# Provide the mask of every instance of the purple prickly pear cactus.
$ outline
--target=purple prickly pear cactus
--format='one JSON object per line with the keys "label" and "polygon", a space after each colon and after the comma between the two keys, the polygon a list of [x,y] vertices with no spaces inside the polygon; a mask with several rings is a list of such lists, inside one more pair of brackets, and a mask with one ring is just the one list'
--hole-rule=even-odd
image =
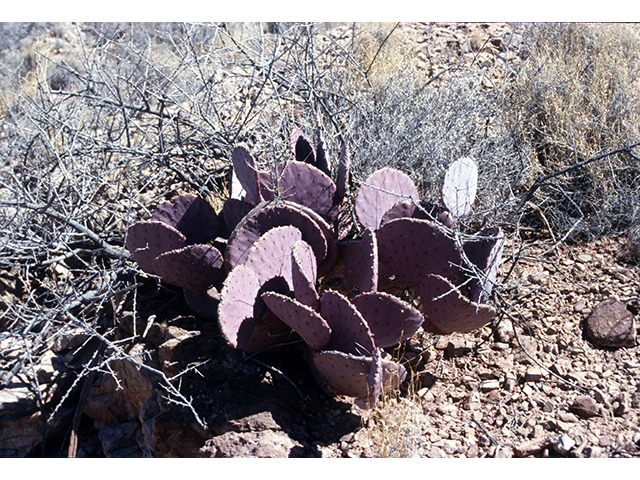
{"label": "purple prickly pear cactus", "polygon": [[153,270],[168,283],[189,290],[197,296],[203,296],[221,277],[224,272],[222,268],[223,264],[221,253],[214,247],[209,245],[192,245],[179,249],[171,250],[160,255],[152,262]]}
{"label": "purple prickly pear cactus", "polygon": [[150,274],[156,274],[153,267],[153,262],[157,256],[168,251],[181,248],[187,245],[187,240],[185,236],[175,228],[160,221],[147,221],[143,222],[138,222],[130,226],[127,232],[127,238],[125,244],[126,249],[133,254],[133,257],[143,271]]}
{"label": "purple prickly pear cactus", "polygon": [[[334,205],[334,198],[336,191],[336,187],[330,177],[314,166],[307,163],[295,161],[281,162],[271,169],[269,180],[262,181],[263,192],[274,192],[270,194],[263,193],[265,200],[270,201],[277,197],[308,207],[323,217],[327,217]],[[279,194],[275,195],[277,190]]]}
{"label": "purple prickly pear cactus", "polygon": [[316,153],[309,139],[304,134],[301,128],[297,128],[293,133],[290,140],[291,151],[293,160],[308,163],[312,165],[316,165]]}
{"label": "purple prickly pear cactus", "polygon": [[354,286],[358,286],[360,292],[373,292],[377,290],[378,286],[378,250],[376,234],[372,228],[367,228],[364,233],[361,239],[343,243],[340,248],[341,254],[344,264],[344,277],[347,283]]}
{"label": "purple prickly pear cactus", "polygon": [[356,217],[363,228],[369,228],[378,229],[385,213],[401,200],[412,198],[418,200],[419,196],[417,189],[409,176],[398,170],[386,167],[376,171],[363,182],[355,198],[354,209]]}
{"label": "purple prickly pear cactus", "polygon": [[326,348],[329,350],[337,350],[356,355],[369,355],[373,352],[374,346],[373,337],[370,330],[362,316],[351,302],[344,296],[338,292],[328,291],[322,295],[320,305],[320,314],[330,326],[332,333],[330,341]]}
{"label": "purple prickly pear cactus", "polygon": [[281,320],[298,333],[311,349],[316,350],[320,350],[325,347],[329,343],[331,335],[331,329],[327,322],[313,309],[287,296],[273,292],[265,292],[261,295],[269,309]]}
{"label": "purple prickly pear cactus", "polygon": [[455,218],[461,217],[469,212],[474,201],[477,189],[478,175],[478,168],[476,163],[472,158],[465,157],[453,162],[448,169],[445,175],[442,188],[442,199],[444,204]]}
{"label": "purple prickly pear cactus", "polygon": [[402,201],[395,205],[386,212],[381,221],[381,226],[397,218],[413,218],[427,220],[439,223],[445,227],[451,229],[455,229],[455,224],[448,211],[444,209],[426,202],[421,202],[418,204],[412,201]]}
{"label": "purple prickly pear cactus", "polygon": [[173,227],[182,233],[186,237],[188,245],[208,242],[214,235],[218,226],[218,217],[214,209],[208,202],[201,198],[191,194],[183,194],[175,197],[170,201],[159,205],[151,216],[151,221],[161,221]]}
{"label": "purple prickly pear cactus", "polygon": [[269,230],[258,239],[252,246],[248,254],[244,264],[254,270],[260,284],[264,284],[268,280],[274,277],[282,277],[292,289],[292,263],[291,258],[293,245],[302,239],[302,234],[298,228],[291,226],[274,227]]}
{"label": "purple prickly pear cactus", "polygon": [[419,285],[425,274],[432,273],[444,276],[455,282],[459,275],[459,269],[462,259],[460,251],[455,241],[447,236],[435,223],[424,220],[409,218],[400,218],[390,221],[384,225],[376,232],[378,243],[379,257],[381,264],[396,277],[396,281],[399,286],[409,287]]}
{"label": "purple prickly pear cactus", "polygon": [[496,225],[491,227],[487,227],[478,232],[477,236],[468,241],[463,245],[463,249],[467,258],[480,272],[479,278],[473,277],[471,279],[469,291],[469,298],[474,302],[479,303],[483,303],[487,301],[492,290],[501,260],[505,239],[502,230]]}
{"label": "purple prickly pear cactus", "polygon": [[232,159],[233,171],[239,182],[246,194],[246,202],[256,205],[262,201],[260,194],[258,175],[258,171],[255,160],[248,149],[244,146],[237,146],[232,152]]}
{"label": "purple prickly pear cactus", "polygon": [[198,296],[188,290],[184,290],[184,295],[186,303],[193,312],[207,320],[215,320],[217,317],[217,312],[221,297],[219,291],[214,287],[212,287],[203,295]]}
{"label": "purple prickly pear cactus", "polygon": [[424,320],[423,316],[418,310],[402,300],[389,294],[381,292],[370,292],[357,295],[351,301],[364,318],[372,333],[375,345],[379,348],[387,348],[407,339],[417,332]]}
{"label": "purple prickly pear cactus", "polygon": [[482,327],[491,321],[497,313],[492,306],[476,303],[463,296],[453,284],[445,278],[438,275],[426,275],[418,287],[418,291],[420,299],[419,307],[426,320],[423,326],[426,330],[428,325],[436,326],[436,333],[446,334],[455,332],[466,333]]}
{"label": "purple prickly pear cactus", "polygon": [[341,149],[338,162],[338,166],[336,182],[336,192],[335,203],[340,204],[344,199],[348,190],[348,186],[350,173],[349,166],[349,152],[347,146],[343,145]]}
{"label": "purple prickly pear cactus", "polygon": [[221,215],[229,232],[232,232],[240,222],[255,206],[245,201],[230,198],[226,200],[221,211]]}
{"label": "purple prickly pear cactus", "polygon": [[315,288],[315,284],[317,279],[317,269],[315,257],[309,244],[303,241],[295,243],[292,250],[291,266],[294,298],[301,303],[310,307],[315,311],[319,311],[320,302],[320,298]]}
{"label": "purple prickly pear cactus", "polygon": [[331,168],[330,169],[331,162],[329,158],[325,147],[325,143],[322,131],[318,125],[317,130],[317,136],[318,140],[316,148],[316,159],[315,166],[324,173],[329,176]]}
{"label": "purple prickly pear cactus", "polygon": [[314,355],[313,360],[315,366],[320,375],[325,379],[328,384],[329,389],[334,393],[353,397],[363,397],[369,395],[369,389],[368,378],[371,368],[371,357],[346,353],[341,351],[329,350],[325,350]]}

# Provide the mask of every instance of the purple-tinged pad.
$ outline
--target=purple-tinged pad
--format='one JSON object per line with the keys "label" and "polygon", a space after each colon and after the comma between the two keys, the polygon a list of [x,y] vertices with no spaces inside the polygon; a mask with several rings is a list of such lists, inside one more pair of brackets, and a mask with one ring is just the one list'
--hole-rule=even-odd
{"label": "purple-tinged pad", "polygon": [[302,239],[302,234],[298,228],[291,226],[283,226],[281,227],[274,227],[265,233],[252,245],[244,265],[248,266],[253,269],[261,285],[273,277],[283,277],[291,289],[293,285],[291,267],[292,249],[294,244]]}
{"label": "purple-tinged pad", "polygon": [[219,292],[215,287],[211,287],[204,295],[198,296],[188,290],[184,290],[185,301],[191,310],[198,315],[207,320],[215,320],[217,317],[217,312],[221,297]]}
{"label": "purple-tinged pad", "polygon": [[383,372],[382,381],[383,391],[388,392],[397,390],[406,378],[407,372],[405,368],[400,364],[390,360],[387,360],[383,358],[381,362],[382,364],[382,374]]}
{"label": "purple-tinged pad", "polygon": [[449,167],[445,175],[442,188],[442,199],[445,206],[450,211],[454,218],[461,217],[469,212],[475,199],[477,189],[478,175],[478,168],[476,162],[471,158],[465,157],[453,162]]}
{"label": "purple-tinged pad", "polygon": [[474,303],[462,295],[450,281],[438,275],[427,275],[418,287],[419,303],[419,308],[431,324],[446,334],[456,332],[467,333],[482,327],[491,321],[496,314],[496,310],[488,305]]}
{"label": "purple-tinged pad", "polygon": [[255,206],[245,201],[230,198],[225,201],[221,213],[222,217],[229,232],[232,232],[240,222]]}
{"label": "purple-tinged pad", "polygon": [[250,203],[257,205],[261,200],[258,182],[258,171],[255,160],[249,150],[244,146],[236,146],[232,152],[232,159],[233,169],[237,177],[239,182],[246,193],[246,200]]}
{"label": "purple-tinged pad", "polygon": [[325,320],[314,310],[310,307],[299,302],[287,296],[273,292],[266,292],[261,295],[269,309],[282,321],[298,333],[311,349],[316,350],[320,350],[328,344],[331,336],[331,329]]}
{"label": "purple-tinged pad", "polygon": [[310,307],[315,311],[319,311],[320,302],[320,298],[315,288],[315,284],[317,279],[317,269],[315,257],[311,248],[306,242],[301,241],[295,243],[292,250],[291,267],[294,297],[299,302]]}
{"label": "purple-tinged pad", "polygon": [[352,229],[354,224],[352,216],[348,206],[341,204],[339,207],[338,214],[336,219],[333,223],[333,229],[334,235],[337,241],[342,241],[348,236]]}
{"label": "purple-tinged pad", "polygon": [[208,245],[193,245],[163,253],[154,260],[152,266],[155,273],[167,283],[178,286],[197,295],[203,295],[224,274],[222,255],[215,247]]}
{"label": "purple-tinged pad", "polygon": [[494,285],[498,270],[501,261],[505,238],[501,228],[496,225],[491,227],[486,227],[479,232],[476,237],[472,238],[463,245],[463,249],[468,260],[474,264],[477,269],[481,272],[480,278],[473,277],[471,281],[469,298],[474,302],[479,303],[483,303],[487,301]]}
{"label": "purple-tinged pad", "polygon": [[243,348],[249,341],[254,328],[258,322],[255,313],[255,306],[260,286],[255,272],[250,268],[240,264],[230,272],[224,283],[221,293],[221,299],[218,309],[218,320],[222,334],[230,345],[236,348]]}
{"label": "purple-tinged pad", "polygon": [[378,287],[378,251],[376,235],[372,228],[367,228],[364,232],[361,240],[346,242],[340,246],[341,256],[344,263],[344,278],[351,286],[358,286],[360,293],[369,292],[375,292]]}
{"label": "purple-tinged pad", "polygon": [[[296,204],[290,204],[296,206],[303,212],[307,214],[310,218],[314,220],[322,232],[326,243],[326,253],[323,259],[317,261],[317,274],[319,278],[331,271],[338,259],[339,251],[337,243],[330,226],[323,218],[311,209],[302,205]],[[307,241],[304,237],[303,235],[303,240]]]}
{"label": "purple-tinged pad", "polygon": [[348,189],[349,178],[350,172],[348,164],[349,160],[349,152],[345,143],[342,147],[340,152],[337,173],[335,203],[337,204],[341,204],[345,197]]}
{"label": "purple-tinged pad", "polygon": [[461,253],[454,240],[448,237],[435,223],[424,220],[409,218],[399,218],[390,221],[380,228],[377,232],[379,259],[388,271],[395,275],[398,286],[410,287],[419,285],[425,274],[431,273],[441,275],[455,282],[458,276],[462,259]]}
{"label": "purple-tinged pad", "polygon": [[318,126],[317,131],[318,142],[316,148],[316,159],[315,166],[328,176],[330,175],[330,166],[331,162],[329,158],[325,147],[325,143],[321,128]]}
{"label": "purple-tinged pad", "polygon": [[422,219],[437,222],[448,228],[455,229],[455,224],[449,212],[443,208],[424,202],[417,204],[411,201],[402,201],[395,205],[386,212],[381,221],[381,226],[397,218],[411,218]]}
{"label": "purple-tinged pad", "polygon": [[373,337],[370,330],[362,316],[353,304],[343,295],[334,291],[327,291],[322,295],[320,305],[320,313],[329,325],[332,331],[331,338],[327,349],[332,350],[336,350],[357,355],[369,355],[373,352],[374,346]]}
{"label": "purple-tinged pad", "polygon": [[243,202],[247,195],[239,180],[235,170],[232,165],[229,170],[229,177],[228,181],[229,185],[228,189],[229,191],[229,199],[242,200]]}
{"label": "purple-tinged pad", "polygon": [[292,160],[301,162],[305,162],[316,166],[316,153],[309,139],[304,134],[301,128],[297,128],[292,134],[290,140],[290,144],[292,155]]}
{"label": "purple-tinged pad", "polygon": [[129,252],[133,253],[133,258],[144,272],[151,274],[155,274],[153,267],[153,262],[157,256],[168,251],[181,248],[187,245],[187,239],[183,234],[173,227],[163,222],[157,221],[146,221],[135,223],[128,228],[125,246]]}
{"label": "purple-tinged pad", "polygon": [[298,205],[283,201],[278,203],[261,203],[249,212],[236,227],[229,238],[224,258],[225,262],[225,267],[229,272],[234,267],[245,262],[251,246],[265,233],[272,228],[282,226],[296,226],[302,233],[302,239],[311,245],[318,262],[322,261],[327,254],[327,240],[323,231],[314,219]]}
{"label": "purple-tinged pad", "polygon": [[416,186],[408,175],[396,169],[385,167],[371,174],[361,186],[354,202],[354,209],[357,220],[363,228],[369,228],[378,229],[385,213],[398,202],[404,199],[412,198],[417,200],[419,196]]}
{"label": "purple-tinged pad", "polygon": [[[327,216],[333,206],[336,187],[330,177],[314,166],[307,163],[295,161],[281,162],[271,169],[269,180],[262,180],[264,189],[268,192],[272,192],[277,189],[279,193],[278,198],[308,207],[323,217]],[[265,192],[264,196],[266,200],[273,200]]]}
{"label": "purple-tinged pad", "polygon": [[164,203],[158,206],[150,218],[151,221],[161,221],[173,227],[182,233],[186,238],[189,245],[193,244],[206,243],[214,236],[218,226],[218,217],[214,209],[208,202],[201,198],[191,194],[183,194],[175,197],[170,201]]}
{"label": "purple-tinged pad", "polygon": [[420,311],[395,296],[381,292],[373,292],[356,295],[351,301],[362,315],[373,335],[375,345],[380,348],[385,348],[393,346],[402,341],[406,340],[418,331],[424,320],[423,316]]}
{"label": "purple-tinged pad", "polygon": [[351,354],[340,351],[325,351],[317,352],[313,357],[313,361],[316,368],[319,373],[326,381],[330,390],[335,394],[353,397],[364,397],[369,395],[368,376],[371,370],[371,365],[372,361],[371,357]]}
{"label": "purple-tinged pad", "polygon": [[376,404],[379,397],[382,393],[383,385],[382,386],[383,377],[382,352],[380,348],[375,348],[371,358],[370,370],[367,376],[367,382],[368,394],[365,396],[357,398],[355,402],[360,408],[367,409],[373,408]]}

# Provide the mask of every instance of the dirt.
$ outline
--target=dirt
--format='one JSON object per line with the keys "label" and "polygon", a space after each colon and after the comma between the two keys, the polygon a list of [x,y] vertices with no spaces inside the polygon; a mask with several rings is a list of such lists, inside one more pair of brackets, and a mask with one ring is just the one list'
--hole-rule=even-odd
{"label": "dirt", "polygon": [[[543,232],[536,232],[531,238],[505,249],[505,259],[498,278],[502,309],[494,323],[472,333],[438,336],[420,331],[400,347],[387,350],[412,372],[397,394],[386,397],[375,410],[361,410],[350,398],[329,396],[311,375],[300,346],[296,344],[249,356],[227,345],[216,323],[190,314],[180,291],[146,279],[135,295],[127,294],[106,316],[112,318],[116,339],[150,371],[123,359],[101,367],[90,384],[79,436],[77,457],[203,456],[210,457],[348,457],[412,456],[417,457],[638,457],[640,453],[640,347],[598,347],[584,332],[584,322],[594,307],[612,296],[632,307],[640,295],[640,266],[624,254],[625,239],[606,239],[573,245],[563,244],[547,255],[542,253],[555,243]],[[486,71],[487,89],[504,74],[504,59],[517,58],[520,27],[503,24],[403,24],[399,30],[431,76],[462,60]],[[52,347],[52,354],[38,371],[50,405],[55,405],[97,346],[71,334]],[[28,426],[34,433],[31,445],[2,450],[16,456],[66,456],[70,423],[77,407],[80,383],[58,415],[60,422],[47,427],[55,430],[43,447],[39,442],[40,428],[38,412],[32,409]],[[193,409],[181,404],[163,388],[160,373],[174,382]],[[29,381],[19,374],[3,394],[15,393],[17,399]]]}

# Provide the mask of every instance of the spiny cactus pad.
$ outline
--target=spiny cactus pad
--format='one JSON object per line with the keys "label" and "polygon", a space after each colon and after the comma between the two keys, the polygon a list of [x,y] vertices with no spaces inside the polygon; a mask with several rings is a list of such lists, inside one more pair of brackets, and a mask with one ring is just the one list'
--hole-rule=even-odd
{"label": "spiny cactus pad", "polygon": [[442,188],[442,199],[444,204],[451,213],[454,218],[460,217],[469,212],[475,199],[478,179],[478,168],[476,163],[472,158],[466,157],[453,162],[448,169],[445,175]]}
{"label": "spiny cactus pad", "polygon": [[462,246],[467,258],[480,270],[480,279],[476,278],[472,278],[469,290],[470,291],[469,298],[473,301],[479,303],[484,303],[488,299],[493,287],[497,274],[501,259],[505,239],[502,230],[497,226],[483,228],[473,239],[468,241]]}
{"label": "spiny cactus pad", "polygon": [[344,199],[348,190],[349,177],[350,173],[348,162],[349,162],[349,152],[346,145],[342,145],[339,157],[336,181],[336,190],[335,203],[340,204]]}
{"label": "spiny cactus pad", "polygon": [[314,220],[298,206],[285,201],[277,203],[262,203],[257,206],[243,218],[231,235],[228,240],[224,258],[225,262],[225,267],[229,272],[234,267],[245,262],[251,246],[265,233],[272,228],[282,226],[296,226],[302,233],[302,239],[311,245],[317,260],[321,262],[327,253],[327,241],[323,232]]}
{"label": "spiny cactus pad", "polygon": [[344,279],[351,285],[358,286],[360,292],[375,292],[378,287],[378,250],[376,234],[372,228],[367,228],[364,233],[361,239],[343,243],[340,247],[341,254],[344,264]]}
{"label": "spiny cactus pad", "polygon": [[373,335],[375,345],[380,348],[390,347],[409,338],[418,331],[424,319],[420,311],[398,298],[389,294],[381,292],[361,293],[350,300],[362,315]]}
{"label": "spiny cactus pad", "polygon": [[196,244],[208,242],[214,235],[218,226],[218,218],[216,212],[208,202],[201,198],[191,194],[183,194],[175,197],[170,201],[164,203],[158,206],[152,215],[150,220],[163,222],[175,228],[183,234],[187,240],[187,244]]}
{"label": "spiny cactus pad", "polygon": [[317,127],[317,135],[318,141],[316,147],[316,159],[315,166],[320,170],[327,175],[330,175],[330,169],[331,162],[328,155],[321,127]]}
{"label": "spiny cactus pad", "polygon": [[160,221],[144,221],[135,223],[129,227],[125,244],[126,249],[133,254],[133,257],[143,271],[150,274],[155,274],[153,267],[153,262],[157,256],[168,251],[181,248],[187,245],[187,240],[185,236],[175,228]]}
{"label": "spiny cactus pad", "polygon": [[292,156],[292,159],[296,161],[305,162],[316,166],[316,154],[310,140],[306,136],[300,127],[292,133],[290,140],[290,144]]}
{"label": "spiny cactus pad", "polygon": [[459,273],[459,267],[462,259],[460,251],[454,240],[448,237],[435,223],[424,220],[409,218],[400,218],[390,221],[384,225],[376,232],[378,241],[379,259],[386,269],[396,275],[396,281],[399,286],[417,286],[426,273],[438,274],[455,281]]}
{"label": "spiny cactus pad", "polygon": [[355,199],[354,208],[356,218],[363,228],[369,228],[378,229],[385,213],[398,202],[404,199],[412,198],[417,200],[419,197],[417,189],[409,176],[398,170],[386,167],[375,172],[366,179],[361,186]]}
{"label": "spiny cactus pad", "polygon": [[274,277],[280,277],[284,278],[288,285],[292,288],[292,249],[294,244],[302,239],[302,234],[298,228],[291,226],[274,227],[265,233],[252,245],[244,265],[253,269],[260,284],[264,284],[268,280]]}
{"label": "spiny cactus pad", "polygon": [[321,296],[320,310],[320,314],[330,326],[332,333],[327,349],[340,351],[357,355],[370,355],[373,351],[374,346],[372,334],[364,319],[353,304],[343,295],[337,292],[331,291],[327,291]]}
{"label": "spiny cactus pad", "polygon": [[[291,161],[287,162],[281,162],[271,169],[271,176],[269,182],[265,182],[266,191],[273,192],[275,197],[276,188],[279,192],[278,197],[310,208],[321,216],[326,217],[334,204],[334,196],[336,192],[336,187],[331,178],[314,166],[304,162]],[[265,193],[265,200],[273,200],[273,197],[268,197]]]}
{"label": "spiny cactus pad", "polygon": [[386,212],[381,221],[381,226],[397,218],[414,218],[438,222],[442,225],[451,229],[455,229],[455,224],[448,211],[440,207],[424,202],[417,203],[412,201],[402,201],[395,205]]}
{"label": "spiny cactus pad", "polygon": [[329,343],[331,335],[331,329],[327,322],[313,309],[287,296],[273,292],[266,292],[261,296],[269,309],[281,320],[297,332],[312,350],[321,350]]}
{"label": "spiny cactus pad", "polygon": [[306,242],[300,241],[293,245],[291,263],[293,289],[295,299],[301,303],[310,307],[315,311],[319,311],[320,302],[320,298],[315,288],[315,283],[317,279],[317,270],[315,257],[311,248]]}
{"label": "spiny cactus pad", "polygon": [[[478,304],[461,295],[454,285],[445,278],[438,275],[426,275],[419,286],[418,293],[420,298],[419,307],[423,314],[440,331],[434,333],[442,333],[446,334],[455,332],[466,333],[484,326],[494,318],[496,310],[488,305]],[[429,324],[425,321],[424,328]]]}
{"label": "spiny cactus pad", "polygon": [[223,262],[221,253],[214,247],[209,245],[193,245],[163,253],[154,260],[152,266],[157,275],[161,276],[165,282],[191,291],[196,295],[204,295],[213,284],[221,278]]}
{"label": "spiny cactus pad", "polygon": [[242,187],[246,193],[246,198],[249,204],[257,205],[261,200],[258,179],[258,171],[255,160],[249,150],[244,146],[236,146],[232,152],[232,163],[235,174]]}
{"label": "spiny cactus pad", "polygon": [[240,222],[255,206],[245,201],[230,198],[226,200],[221,211],[221,215],[229,232],[232,232]]}

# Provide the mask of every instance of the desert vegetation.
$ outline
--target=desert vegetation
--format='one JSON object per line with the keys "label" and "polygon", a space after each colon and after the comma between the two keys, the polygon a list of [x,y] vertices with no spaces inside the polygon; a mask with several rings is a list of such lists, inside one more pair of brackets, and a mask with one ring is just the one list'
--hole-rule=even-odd
{"label": "desert vegetation", "polygon": [[[228,432],[218,424],[218,405],[188,382],[212,368],[220,378],[256,367],[285,382],[296,396],[330,397],[325,390],[301,389],[272,357],[275,342],[258,340],[259,348],[243,348],[226,329],[233,320],[228,292],[241,292],[254,273],[242,272],[229,252],[254,208],[279,208],[303,181],[286,183],[282,171],[290,164],[331,191],[326,210],[315,210],[314,201],[299,195],[286,212],[329,225],[340,266],[349,267],[341,246],[348,243],[376,258],[374,287],[370,278],[346,282],[358,285],[361,300],[378,289],[377,263],[381,224],[367,225],[360,193],[368,188],[408,201],[412,211],[445,225],[446,237],[463,265],[464,242],[478,241],[478,234],[507,241],[486,289],[489,266],[470,261],[445,288],[468,289],[468,282],[481,282],[473,306],[491,309],[492,315],[473,329],[519,318],[512,307],[531,287],[514,278],[521,263],[542,265],[561,249],[603,238],[624,238],[624,260],[634,267],[640,258],[640,76],[640,37],[636,26],[609,24],[514,24],[506,37],[470,34],[464,55],[454,49],[440,62],[429,39],[417,54],[402,25],[341,23],[87,24],[66,25],[0,24],[0,116],[0,382],[5,393],[22,388],[38,413],[24,439],[3,447],[7,456],[76,455],[85,404],[100,383],[115,382],[114,391],[131,389],[120,373],[134,369],[158,395],[162,413],[176,407],[193,425],[194,450],[163,451],[162,434],[145,425],[148,391],[125,420],[143,423],[145,455],[190,456],[212,438]],[[393,342],[378,347],[373,319],[371,331],[344,351],[362,357],[362,342],[370,341],[365,374],[382,377],[382,363],[403,369],[383,394],[377,377],[367,384],[377,393],[368,403],[374,456],[412,456],[418,451],[422,387],[418,359],[443,336],[462,329],[407,322],[406,331],[392,332]],[[266,292],[260,279],[261,308],[278,316],[287,304],[287,317],[307,316],[319,325],[310,334],[292,320],[284,321],[318,351],[327,347],[329,331],[312,305],[323,298],[353,311],[347,291],[337,294],[336,267],[305,243],[288,223],[269,235],[287,236],[287,254],[308,284],[302,296],[276,288]],[[466,209],[446,201],[443,189],[453,161],[470,157],[477,180]],[[436,318],[414,292],[421,285],[410,283],[392,286],[396,306]],[[413,190],[376,183],[375,175],[392,169],[403,174]],[[173,348],[195,331],[203,344],[183,355]],[[262,243],[250,251],[278,249],[285,240],[264,238],[268,229],[259,227]],[[157,235],[164,244],[150,259],[135,255]],[[167,337],[173,317],[194,321],[176,337]],[[317,172],[296,165],[308,160],[301,147],[312,149]],[[287,352],[304,372],[311,367],[297,350]],[[200,201],[198,217],[180,224],[184,212]],[[185,262],[201,262],[199,267],[174,280]],[[404,355],[406,347],[420,337],[418,354]],[[222,392],[233,380],[207,380]],[[17,428],[20,414],[13,413],[5,429]],[[450,225],[424,206],[438,206]],[[65,365],[47,370],[53,356]],[[123,423],[106,421],[103,413],[101,428]],[[399,240],[395,231],[384,250]],[[286,345],[301,343],[289,334]],[[300,227],[303,240],[312,235]]]}

